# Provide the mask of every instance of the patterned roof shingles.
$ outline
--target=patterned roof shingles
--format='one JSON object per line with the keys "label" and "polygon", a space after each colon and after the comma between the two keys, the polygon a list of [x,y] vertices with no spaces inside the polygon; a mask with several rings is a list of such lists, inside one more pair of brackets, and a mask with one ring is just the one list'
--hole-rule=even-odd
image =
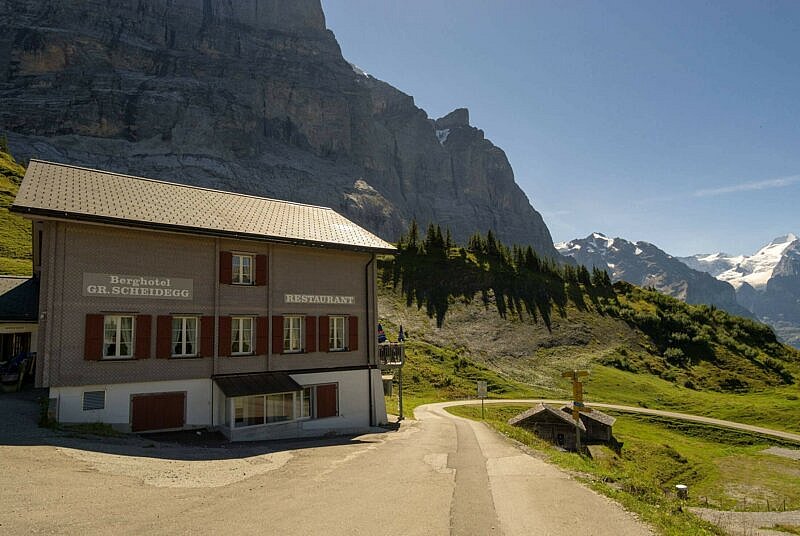
{"label": "patterned roof shingles", "polygon": [[387,253],[396,251],[393,246],[329,208],[302,204],[160,181],[55,163],[31,160],[12,209],[18,212],[81,220],[126,224],[248,238]]}

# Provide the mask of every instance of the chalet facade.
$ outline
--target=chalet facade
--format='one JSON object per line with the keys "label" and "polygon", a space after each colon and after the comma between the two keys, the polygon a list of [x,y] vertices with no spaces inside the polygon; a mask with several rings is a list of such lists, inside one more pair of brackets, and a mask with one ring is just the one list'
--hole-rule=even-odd
{"label": "chalet facade", "polygon": [[48,387],[59,422],[105,422],[123,430],[140,431],[208,427],[217,428],[233,440],[296,437],[360,431],[386,420],[376,342],[376,253],[393,253],[394,247],[329,209],[182,185],[33,160],[30,164],[12,209],[31,219],[34,225],[34,274],[40,281],[37,386]]}

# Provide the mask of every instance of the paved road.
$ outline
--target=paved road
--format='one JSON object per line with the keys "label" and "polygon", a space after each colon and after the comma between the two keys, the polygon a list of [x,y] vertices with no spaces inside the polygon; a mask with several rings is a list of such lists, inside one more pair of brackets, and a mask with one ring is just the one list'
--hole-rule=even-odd
{"label": "paved road", "polygon": [[569,535],[618,536],[651,535],[648,528],[616,503],[584,487],[553,466],[526,454],[482,423],[453,416],[444,409],[459,402],[450,402],[421,406],[414,411],[421,427],[431,433],[438,433],[452,426],[456,428],[458,438],[454,455],[450,455],[448,466],[455,469],[455,491],[451,508],[451,534],[459,535],[498,534],[528,536],[532,534],[546,536]]}
{"label": "paved road", "polygon": [[539,459],[526,455],[481,423],[453,417],[439,404],[417,408],[417,420],[405,422],[398,430],[364,435],[354,439],[241,445],[224,448],[181,447],[128,438],[101,441],[73,438],[34,427],[35,410],[18,400],[0,399],[0,502],[6,506],[0,522],[0,533],[97,534],[215,534],[362,535],[557,535],[634,536],[650,534],[649,529],[615,503],[591,491]]}
{"label": "paved road", "polygon": [[[588,406],[625,412],[658,416],[687,421],[713,425],[732,429],[756,433],[763,435],[785,439],[800,443],[800,434],[766,428],[730,421],[695,415],[645,408],[621,405],[601,403],[587,403]],[[556,405],[570,403],[562,400],[538,399],[517,399],[511,400],[494,399],[485,401],[485,403],[518,404],[528,404],[543,403]],[[446,406],[459,405],[469,405],[480,404],[480,400],[469,400],[471,401],[449,402],[445,403]]]}

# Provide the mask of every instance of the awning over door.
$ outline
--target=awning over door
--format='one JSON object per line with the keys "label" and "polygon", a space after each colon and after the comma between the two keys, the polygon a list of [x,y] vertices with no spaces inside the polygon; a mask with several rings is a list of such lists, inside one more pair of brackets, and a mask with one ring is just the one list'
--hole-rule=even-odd
{"label": "awning over door", "polygon": [[269,372],[265,373],[241,374],[218,376],[213,377],[214,381],[227,397],[237,397],[264,394],[269,394],[290,392],[302,390],[302,386],[292,379],[287,373],[281,372]]}

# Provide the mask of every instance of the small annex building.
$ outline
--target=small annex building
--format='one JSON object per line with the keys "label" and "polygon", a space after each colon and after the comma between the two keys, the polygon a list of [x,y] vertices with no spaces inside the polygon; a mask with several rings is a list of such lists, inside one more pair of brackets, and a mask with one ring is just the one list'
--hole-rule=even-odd
{"label": "small annex building", "polygon": [[123,430],[142,431],[213,427],[236,441],[359,432],[386,420],[377,348],[376,254],[392,254],[396,248],[330,209],[47,162],[31,160],[12,209],[33,221],[34,276],[39,280],[36,386],[50,388],[51,410],[61,423],[102,422]]}
{"label": "small annex building", "polygon": [[[541,403],[509,419],[508,424],[528,429],[541,438],[556,445],[568,450],[576,450],[576,423],[572,417],[572,408],[569,404],[559,408],[555,408]],[[577,425],[580,431],[582,442],[610,442],[613,438],[612,428],[615,418],[593,409],[590,413],[580,413],[580,420]]]}

